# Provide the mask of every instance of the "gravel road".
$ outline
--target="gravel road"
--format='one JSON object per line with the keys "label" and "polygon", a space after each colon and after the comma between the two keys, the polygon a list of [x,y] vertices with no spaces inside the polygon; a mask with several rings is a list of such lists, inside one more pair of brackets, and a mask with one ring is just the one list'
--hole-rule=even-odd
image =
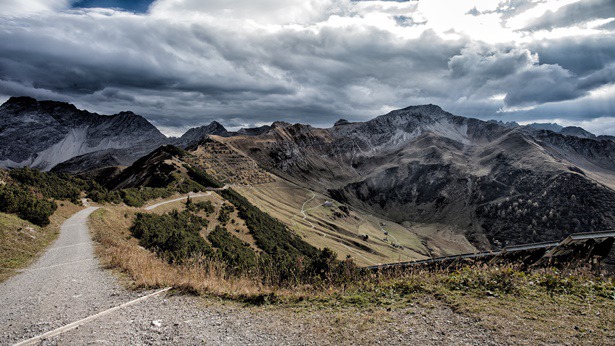
{"label": "gravel road", "polygon": [[[303,308],[296,309],[280,307],[252,307],[230,302],[225,302],[182,295],[175,296],[161,295],[150,298],[145,303],[137,304],[57,337],[52,344],[71,345],[94,344],[121,345],[420,345],[430,346],[441,345],[504,345],[505,341],[494,341],[492,333],[482,328],[473,320],[455,313],[447,308],[409,308],[388,312],[384,309],[369,311],[358,311],[354,309],[339,309],[335,311]],[[377,323],[369,322],[374,314],[381,316],[386,313],[387,319],[377,318]]]}
{"label": "gravel road", "polygon": [[[467,317],[457,314],[447,307],[411,308],[389,311],[382,309],[372,310],[342,309],[328,311],[317,308],[249,307],[236,303],[183,295],[172,295],[164,293],[113,312],[64,333],[38,342],[44,345],[81,345],[98,344],[121,345],[361,345],[374,344],[399,345],[411,344],[432,345],[489,345],[502,344],[502,340],[494,341],[492,334]],[[87,226],[87,217],[98,208],[90,207],[75,214],[63,224],[59,238],[36,263],[20,274],[0,284],[0,345],[8,345],[30,338],[120,305],[150,293],[124,290],[112,275],[100,268],[93,252],[93,247]],[[381,315],[373,322],[372,314]]]}
{"label": "gravel road", "polygon": [[40,334],[94,314],[135,298],[141,294],[122,289],[113,277],[101,270],[94,256],[93,247],[86,223],[89,215],[98,208],[90,207],[75,214],[62,225],[59,237],[39,260],[21,273],[0,284],[0,345],[11,344]]}

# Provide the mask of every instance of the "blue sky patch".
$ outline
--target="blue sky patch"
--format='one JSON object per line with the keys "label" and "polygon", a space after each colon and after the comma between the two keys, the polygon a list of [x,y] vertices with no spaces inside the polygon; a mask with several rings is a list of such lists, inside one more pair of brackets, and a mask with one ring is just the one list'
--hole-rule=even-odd
{"label": "blue sky patch", "polygon": [[128,11],[139,13],[145,13],[154,0],[82,0],[76,2],[73,6],[73,8],[116,8]]}

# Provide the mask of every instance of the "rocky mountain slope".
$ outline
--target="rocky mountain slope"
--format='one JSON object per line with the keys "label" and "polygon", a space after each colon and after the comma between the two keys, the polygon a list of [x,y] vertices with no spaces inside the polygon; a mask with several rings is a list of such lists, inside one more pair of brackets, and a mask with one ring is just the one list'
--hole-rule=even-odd
{"label": "rocky mountain slope", "polygon": [[604,230],[615,226],[615,179],[615,142],[608,139],[581,138],[528,127],[508,126],[452,115],[433,105],[403,108],[363,123],[340,122],[331,129],[316,129],[306,125],[278,123],[267,133],[256,138],[241,136],[218,139],[249,156],[274,173],[303,186],[320,189],[338,200],[375,213],[399,223],[421,222],[451,224],[464,231],[470,241],[482,248],[501,245],[558,239],[572,232]]}
{"label": "rocky mountain slope", "polygon": [[40,101],[27,97],[13,97],[0,107],[0,168],[29,166],[43,170],[48,170],[60,163],[84,154],[112,149],[118,150],[130,148],[130,150],[122,152],[113,163],[125,163],[135,159],[158,147],[167,138],[144,118],[131,112],[124,112],[111,116],[101,115],[77,109],[73,104],[51,101]]}
{"label": "rocky mountain slope", "polygon": [[199,161],[191,162],[214,174],[242,184],[267,181],[264,169],[295,184],[327,195],[341,202],[400,224],[409,225],[415,222],[447,225],[461,232],[476,246],[483,248],[518,243],[559,239],[572,232],[604,230],[615,227],[615,142],[608,136],[595,136],[579,128],[552,127],[556,132],[537,126],[522,126],[455,116],[434,105],[414,106],[394,111],[366,122],[338,121],[332,128],[320,129],[305,125],[276,122],[269,126],[230,132],[217,122],[188,131],[183,137],[167,139],[142,117],[127,112],[112,116],[104,116],[79,110],[70,104],[26,98],[12,98],[0,107],[0,167],[28,166],[72,172],[99,171],[102,167],[125,166],[148,154],[143,160],[155,158],[154,173],[128,171],[116,177],[111,187],[151,185],[166,175],[183,172],[182,160],[175,163],[165,150],[152,152],[158,146],[170,143],[189,150]]}

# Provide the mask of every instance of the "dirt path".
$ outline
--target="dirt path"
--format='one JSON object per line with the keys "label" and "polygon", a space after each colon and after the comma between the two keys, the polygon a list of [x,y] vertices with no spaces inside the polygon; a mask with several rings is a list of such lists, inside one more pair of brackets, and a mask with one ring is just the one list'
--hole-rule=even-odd
{"label": "dirt path", "polygon": [[62,225],[60,235],[56,241],[38,261],[18,275],[0,285],[0,344],[4,345],[32,337],[94,314],[120,304],[137,296],[137,292],[127,292],[119,286],[114,278],[100,269],[94,256],[92,243],[86,224],[88,216],[98,208],[90,207],[75,214]]}
{"label": "dirt path", "polygon": [[507,343],[493,340],[491,333],[477,325],[475,321],[457,314],[445,307],[423,308],[410,308],[388,311],[382,308],[359,310],[355,308],[328,309],[310,308],[252,307],[230,302],[218,302],[212,299],[203,299],[187,296],[157,296],[148,300],[146,304],[137,304],[100,319],[97,323],[90,323],[78,329],[61,335],[53,341],[63,345],[78,345],[91,343],[114,345],[350,345],[499,345]]}
{"label": "dirt path", "polygon": [[145,210],[152,210],[162,205],[178,201],[185,199],[189,196],[191,198],[202,197],[211,195],[211,192],[207,192],[205,193],[195,194],[191,193],[186,196],[183,196],[179,198],[174,199],[161,202],[147,207],[143,208]]}

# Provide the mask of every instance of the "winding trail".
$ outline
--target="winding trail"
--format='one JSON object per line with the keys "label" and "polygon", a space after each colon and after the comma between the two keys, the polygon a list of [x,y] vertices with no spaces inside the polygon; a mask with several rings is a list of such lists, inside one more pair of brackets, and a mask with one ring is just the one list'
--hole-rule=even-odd
{"label": "winding trail", "polygon": [[[303,216],[302,220],[306,222],[310,225],[310,229],[312,229],[316,230],[315,225],[307,219],[307,214],[305,213],[306,211],[320,207],[321,206],[312,207],[314,208],[305,209],[305,205],[314,199],[315,199],[316,196],[314,192],[312,192],[312,197],[305,201],[302,205],[301,211],[300,212]],[[327,236],[324,232],[319,232],[323,237]]]}
{"label": "winding trail", "polygon": [[190,193],[186,196],[182,196],[182,197],[171,200],[161,202],[144,208],[142,209],[146,210],[152,210],[160,206],[167,204],[185,199],[189,197],[191,198],[202,197],[211,195],[211,192],[208,192],[204,193],[196,194]]}
{"label": "winding trail", "polygon": [[383,233],[384,233],[389,237],[393,238],[396,244],[400,244],[399,243],[395,237],[389,232],[385,230],[382,226],[378,220],[378,225]]}
{"label": "winding trail", "polygon": [[[310,210],[315,209],[320,207],[320,205],[312,208],[305,209],[305,205],[311,201],[316,197],[315,193],[311,190],[312,196],[312,197],[305,201],[302,205],[301,211],[300,212],[303,216],[303,220],[307,222],[311,227],[309,228],[316,230],[316,229],[313,223],[308,220],[307,219],[307,215],[305,212]],[[338,243],[343,246],[348,250],[354,253],[367,261],[372,264],[376,264],[377,263],[367,258],[359,252],[353,249],[345,244],[341,242]],[[319,232],[324,238],[328,235],[320,231]]]}

